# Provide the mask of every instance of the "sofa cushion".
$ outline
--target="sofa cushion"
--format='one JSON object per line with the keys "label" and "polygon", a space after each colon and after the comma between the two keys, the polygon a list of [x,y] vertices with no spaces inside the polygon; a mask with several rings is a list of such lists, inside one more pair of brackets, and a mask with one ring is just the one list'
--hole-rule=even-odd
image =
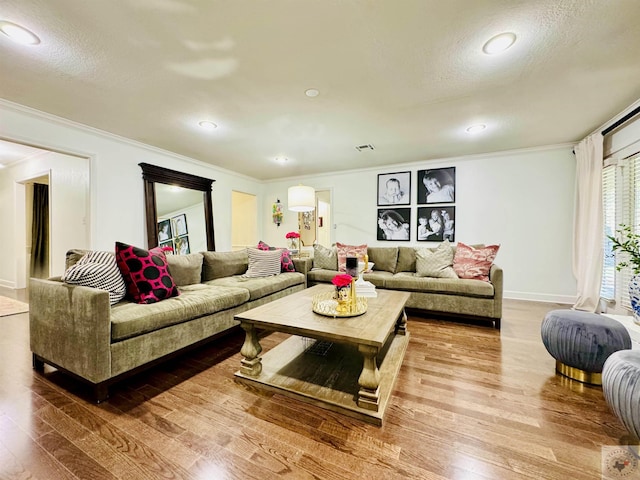
{"label": "sofa cushion", "polygon": [[313,268],[332,270],[337,271],[338,269],[338,261],[337,250],[335,247],[329,248],[323,246],[319,244],[313,246],[314,251],[313,260]]}
{"label": "sofa cushion", "polygon": [[[307,281],[312,284],[319,283],[330,283],[333,278],[339,273],[335,270],[319,269],[313,269],[307,273]],[[379,288],[384,288],[386,279],[393,277],[393,274],[389,272],[373,270],[373,272],[364,274],[363,276],[364,280],[369,281]]]}
{"label": "sofa cushion", "polygon": [[220,286],[242,288],[247,290],[251,301],[270,295],[290,287],[303,284],[304,286],[305,280],[304,274],[296,272],[288,272],[277,275],[268,277],[258,277],[252,278],[239,275],[215,279],[207,282],[206,285]]}
{"label": "sofa cushion", "polygon": [[397,273],[404,272],[416,272],[416,249],[413,247],[398,246],[398,259],[395,272]]}
{"label": "sofa cushion", "polygon": [[112,252],[100,251],[90,251],[84,255],[76,262],[66,269],[61,279],[65,283],[96,288],[108,291],[110,304],[113,305],[123,299],[127,291],[127,287],[124,279],[116,262],[115,256]]}
{"label": "sofa cushion", "polygon": [[204,316],[209,315],[238,306],[248,301],[249,295],[246,289],[222,287],[200,284],[180,287],[180,296],[171,298],[154,304],[143,305],[131,302],[121,302],[111,309],[111,329],[112,341],[119,341]]}
{"label": "sofa cushion", "polygon": [[202,280],[205,281],[236,275],[244,274],[248,268],[248,254],[245,248],[237,251],[219,252],[211,251],[201,252],[203,255],[203,263]]}
{"label": "sofa cushion", "polygon": [[116,242],[116,261],[127,285],[127,295],[138,303],[154,303],[170,297],[179,296],[179,291],[168,269],[165,253],[158,247],[147,250],[120,242]]}
{"label": "sofa cushion", "polygon": [[416,276],[421,277],[450,278],[458,278],[453,268],[454,249],[447,240],[434,249],[428,248],[424,248],[416,250]]}
{"label": "sofa cushion", "polygon": [[266,277],[279,274],[281,270],[281,264],[280,260],[281,256],[281,252],[277,250],[261,250],[257,248],[247,248],[248,258],[248,268],[243,276],[248,277]]}
{"label": "sofa cushion", "polygon": [[489,282],[489,273],[494,260],[498,252],[499,245],[491,245],[484,247],[475,247],[467,245],[458,241],[453,263],[453,267],[459,278],[470,279],[474,279]]}
{"label": "sofa cushion", "polygon": [[181,255],[167,255],[166,258],[169,270],[175,282],[178,287],[200,283],[202,274],[203,256],[201,253],[191,253],[193,254]]}
{"label": "sofa cushion", "polygon": [[400,290],[411,292],[436,293],[450,294],[486,298],[493,298],[495,293],[494,287],[491,283],[477,280],[424,277],[417,277],[414,273],[405,272],[396,274],[385,281],[385,288]]}
{"label": "sofa cushion", "polygon": [[368,247],[367,251],[369,261],[374,263],[373,271],[383,271],[395,273],[398,257],[398,247]]}
{"label": "sofa cushion", "polygon": [[337,251],[338,255],[338,271],[342,273],[346,272],[346,257],[355,257],[361,262],[367,253],[367,244],[357,245],[349,245],[336,242]]}

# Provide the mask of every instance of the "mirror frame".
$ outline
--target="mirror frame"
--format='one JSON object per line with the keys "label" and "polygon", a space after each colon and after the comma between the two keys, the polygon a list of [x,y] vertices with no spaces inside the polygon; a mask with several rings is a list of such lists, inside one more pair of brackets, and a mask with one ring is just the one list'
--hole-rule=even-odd
{"label": "mirror frame", "polygon": [[207,247],[207,251],[215,251],[215,244],[212,201],[212,187],[214,180],[145,163],[140,163],[144,185],[146,224],[147,242],[150,249],[158,246],[158,231],[156,202],[155,183],[160,183],[178,186],[184,188],[202,191],[204,195],[204,207]]}

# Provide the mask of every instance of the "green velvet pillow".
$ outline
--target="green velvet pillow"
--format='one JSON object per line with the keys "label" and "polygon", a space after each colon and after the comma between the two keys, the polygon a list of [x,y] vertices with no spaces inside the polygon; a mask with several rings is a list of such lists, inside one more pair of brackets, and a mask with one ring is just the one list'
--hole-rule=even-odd
{"label": "green velvet pillow", "polygon": [[406,272],[416,272],[416,249],[413,247],[408,247],[400,246],[398,254],[398,260],[395,273]]}
{"label": "green velvet pillow", "polygon": [[203,256],[203,261],[202,280],[207,281],[230,276],[244,274],[248,268],[248,254],[245,248],[243,250],[224,252],[217,252],[211,251],[201,252]]}
{"label": "green velvet pillow", "polygon": [[194,254],[180,255],[166,255],[169,271],[178,287],[200,283],[201,279],[203,263],[203,255],[200,253],[192,253]]}
{"label": "green velvet pillow", "polygon": [[391,273],[395,273],[398,259],[398,247],[368,247],[368,253],[367,251],[369,261],[375,264],[373,269],[377,271],[386,271]]}

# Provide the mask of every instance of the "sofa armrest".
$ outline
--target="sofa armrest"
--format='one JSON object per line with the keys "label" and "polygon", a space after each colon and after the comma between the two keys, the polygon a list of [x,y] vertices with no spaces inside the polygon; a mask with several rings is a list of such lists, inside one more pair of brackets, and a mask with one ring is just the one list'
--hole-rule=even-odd
{"label": "sofa armrest", "polygon": [[30,344],[32,352],[46,362],[62,368],[94,383],[98,383],[111,378],[111,357],[110,342],[111,336],[109,295],[107,291],[88,287],[71,285],[60,282],[31,278],[30,283],[29,301],[30,337]]}
{"label": "sofa armrest", "polygon": [[494,263],[491,267],[489,274],[489,279],[492,284],[494,288],[495,293],[494,310],[494,318],[502,318],[503,285],[503,271],[500,267],[495,264]]}
{"label": "sofa armrest", "polygon": [[302,273],[306,276],[309,271],[311,270],[313,263],[312,259],[308,257],[303,258],[293,258],[292,260],[295,268],[297,272]]}

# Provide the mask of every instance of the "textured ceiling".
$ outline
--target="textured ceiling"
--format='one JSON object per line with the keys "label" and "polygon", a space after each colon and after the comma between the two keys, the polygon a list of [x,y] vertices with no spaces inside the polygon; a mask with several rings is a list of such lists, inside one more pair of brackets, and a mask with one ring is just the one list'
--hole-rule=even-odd
{"label": "textured ceiling", "polygon": [[[206,0],[3,0],[0,18],[27,26],[41,37],[41,45],[26,48],[0,37],[0,97],[259,179],[269,179],[578,141],[640,98],[640,3],[636,0]],[[480,50],[486,40],[502,31],[512,31],[519,37],[512,49],[490,57]],[[464,129],[474,123],[485,123],[488,129],[471,137]],[[199,120],[211,120],[220,126],[210,133],[196,126]],[[376,150],[358,152],[356,145],[373,144]],[[313,99],[303,93],[312,87],[321,93]],[[273,161],[278,155],[290,159],[283,167]]]}

